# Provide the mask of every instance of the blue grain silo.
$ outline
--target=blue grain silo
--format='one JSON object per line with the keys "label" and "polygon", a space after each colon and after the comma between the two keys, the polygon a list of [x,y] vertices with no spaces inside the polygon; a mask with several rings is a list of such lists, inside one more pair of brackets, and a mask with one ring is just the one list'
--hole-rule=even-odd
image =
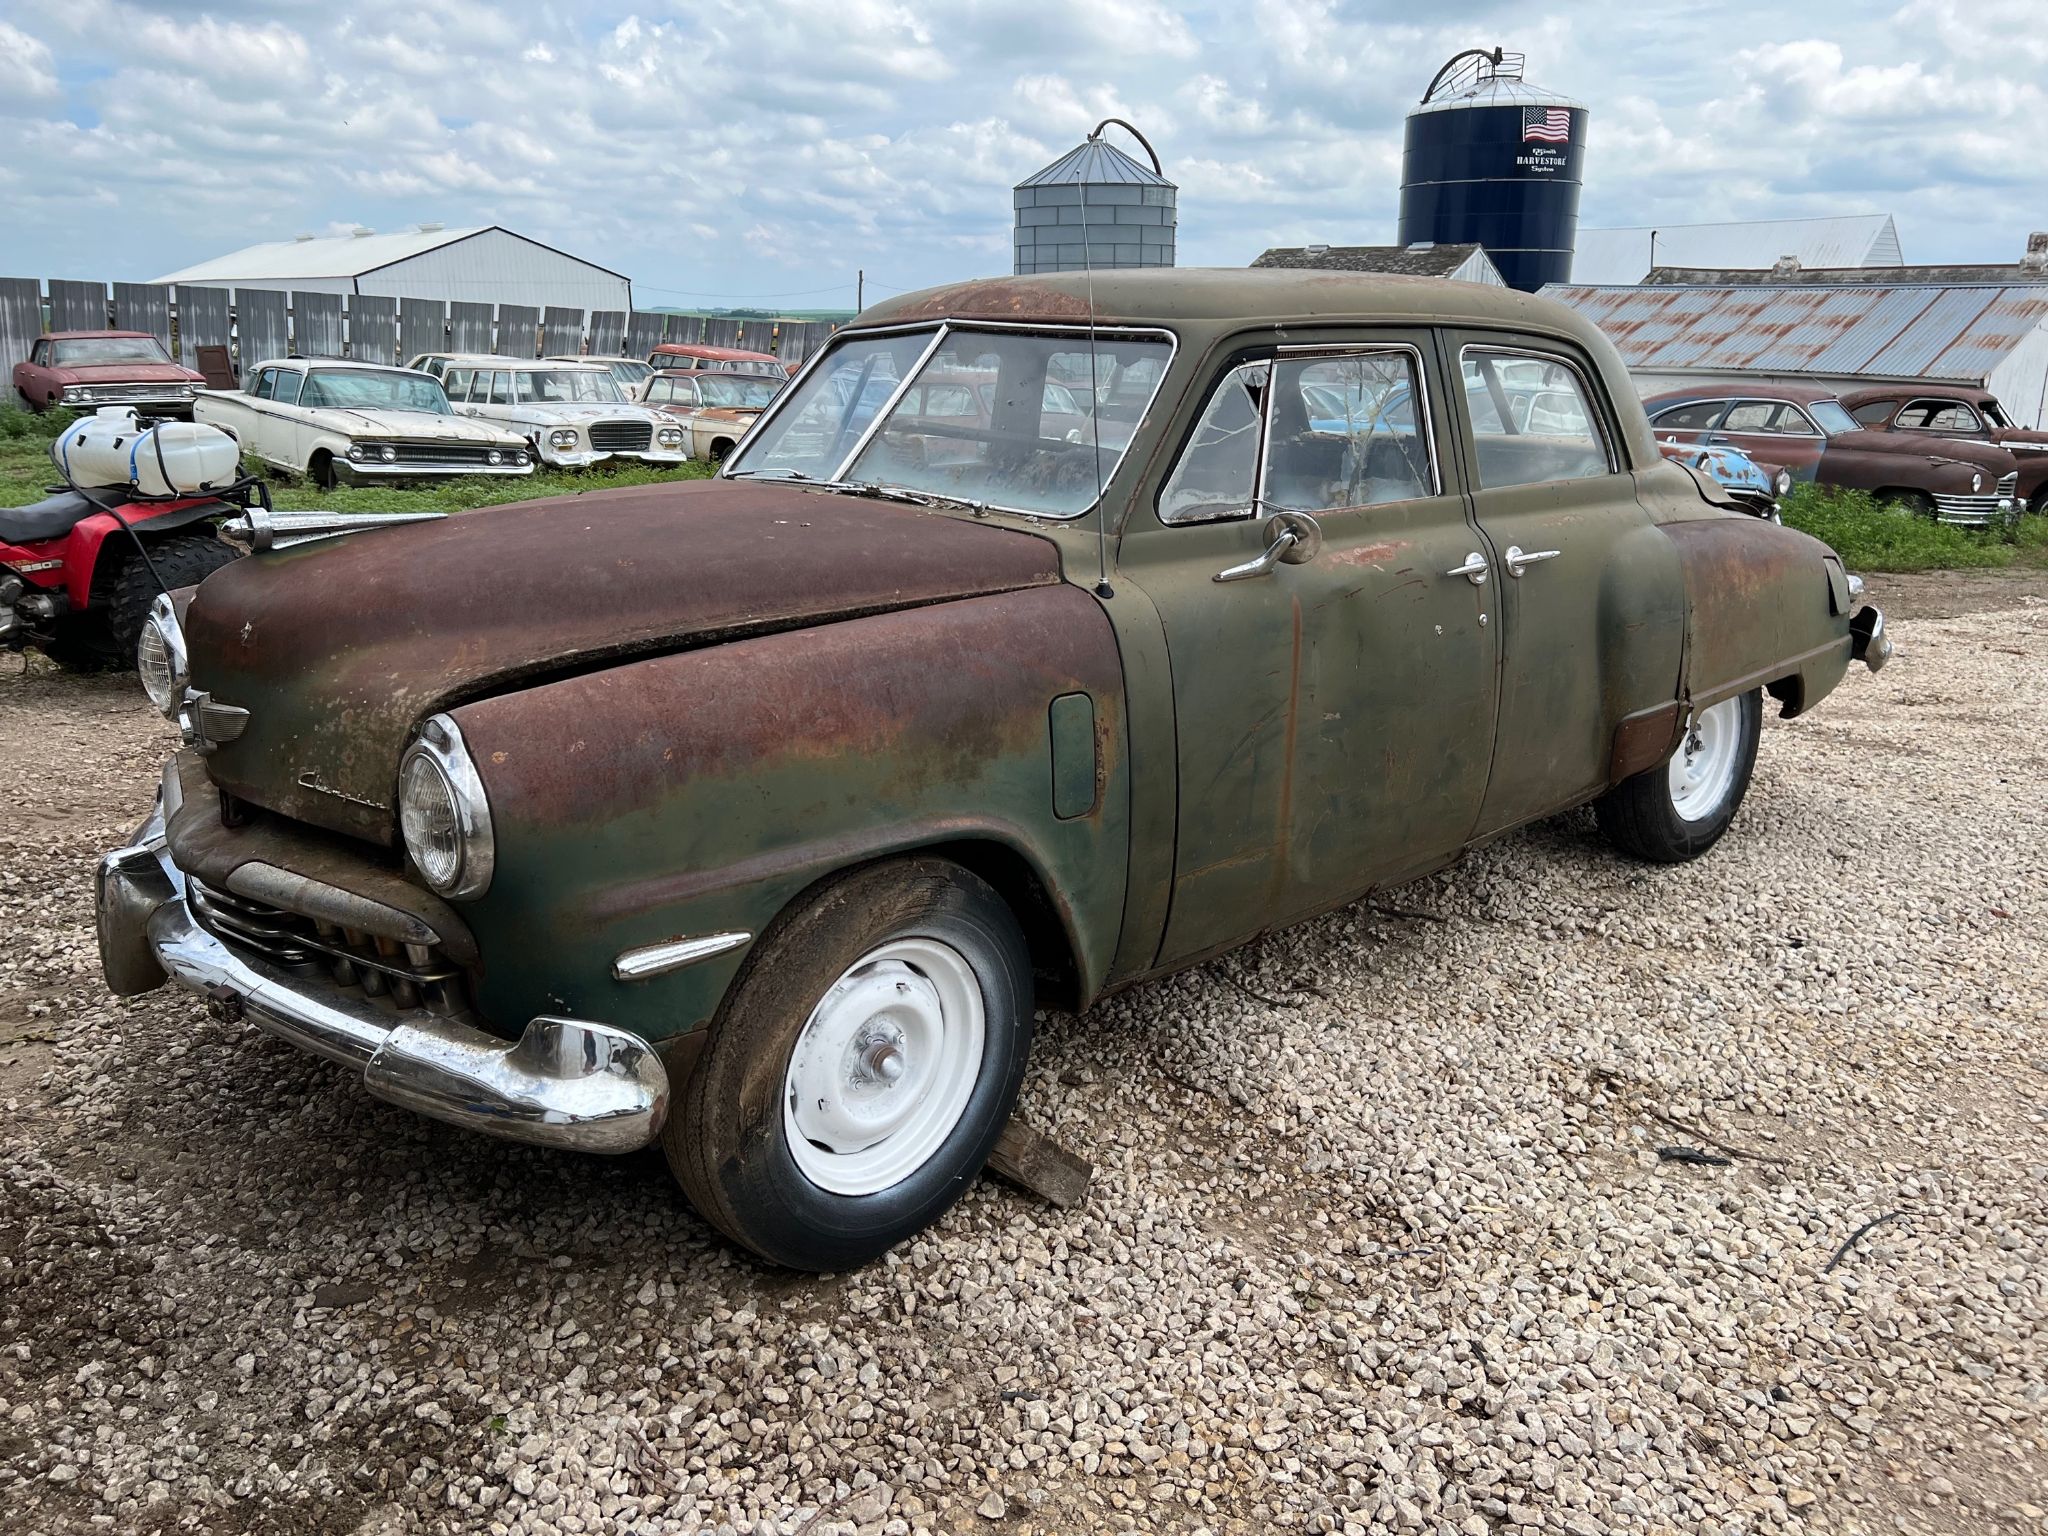
{"label": "blue grain silo", "polygon": [[[1163,176],[1156,153],[1137,131],[1118,119],[1106,119],[1080,145],[1014,187],[1014,273],[1024,274],[1078,270],[1174,266],[1178,188]],[[1128,129],[1152,161],[1150,168],[1101,139],[1102,131],[1113,123]]]}
{"label": "blue grain silo", "polygon": [[1575,237],[1588,113],[1585,104],[1529,84],[1523,77],[1523,56],[1496,49],[1460,52],[1443,66],[1406,122],[1398,239],[1400,245],[1480,243],[1509,286],[1534,293],[1548,282],[1568,282]]}

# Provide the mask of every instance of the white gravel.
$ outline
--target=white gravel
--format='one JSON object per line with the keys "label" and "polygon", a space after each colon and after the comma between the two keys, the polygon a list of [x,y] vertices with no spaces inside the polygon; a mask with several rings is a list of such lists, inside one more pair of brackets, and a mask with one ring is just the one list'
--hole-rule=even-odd
{"label": "white gravel", "polygon": [[[821,1280],[759,1269],[707,1234],[651,1155],[611,1162],[503,1148],[372,1103],[346,1075],[164,992],[124,1005],[100,993],[91,931],[90,860],[139,818],[166,734],[126,682],[0,671],[0,1494],[6,1531],[858,1533],[1333,1532],[2047,1532],[2048,964],[2048,580],[1995,584],[1986,611],[1899,621],[1900,657],[1879,679],[1857,671],[1810,720],[1771,725],[1737,831],[1703,864],[1658,872],[1611,857],[1582,812],[1516,836],[1456,869],[1043,1028],[1026,1108],[1099,1166],[1087,1207],[1062,1214],[986,1181],[933,1233],[864,1272]],[[1739,1150],[1727,1167],[1659,1161],[1658,1147]]]}

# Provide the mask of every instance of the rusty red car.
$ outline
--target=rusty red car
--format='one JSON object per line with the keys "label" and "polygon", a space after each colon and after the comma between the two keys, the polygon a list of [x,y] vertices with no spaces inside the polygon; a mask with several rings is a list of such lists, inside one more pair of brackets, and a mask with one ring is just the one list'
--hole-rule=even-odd
{"label": "rusty red car", "polygon": [[105,330],[56,332],[33,342],[29,357],[13,368],[13,387],[20,402],[36,412],[64,406],[89,411],[105,405],[129,405],[144,415],[190,417],[195,392],[205,384],[203,375],[172,360],[158,336],[146,332]]}
{"label": "rusty red car", "polygon": [[1872,387],[1844,393],[1842,403],[1861,424],[1870,429],[1919,437],[1986,443],[2011,452],[2019,470],[2015,498],[2029,513],[2048,516],[2048,431],[2014,426],[2002,403],[1988,391],[1960,386],[1919,383]]}
{"label": "rusty red car", "polygon": [[2018,464],[2013,453],[1998,444],[1944,440],[1936,444],[1926,435],[1874,429],[1857,419],[1833,389],[1808,383],[1753,378],[1649,396],[1643,403],[1658,441],[1685,445],[1731,443],[1755,459],[1789,469],[1794,479],[1871,493],[1877,499],[1950,524],[1981,527],[2009,522],[2017,511]]}

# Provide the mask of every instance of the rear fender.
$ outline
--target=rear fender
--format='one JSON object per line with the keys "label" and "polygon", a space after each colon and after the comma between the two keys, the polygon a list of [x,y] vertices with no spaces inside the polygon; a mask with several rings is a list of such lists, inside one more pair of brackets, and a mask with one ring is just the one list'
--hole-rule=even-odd
{"label": "rear fender", "polygon": [[[624,951],[674,940],[737,932],[758,936],[791,901],[823,878],[882,856],[944,844],[988,852],[990,868],[1028,869],[1071,952],[1078,999],[1099,992],[1117,945],[1127,877],[1129,793],[1122,677],[1113,632],[1098,603],[1079,587],[1058,585],[847,620],[663,656],[465,705],[454,711],[489,798],[497,849],[492,887],[463,910],[479,942],[482,1012],[504,1026],[546,1011],[604,1020],[656,1040],[688,1033],[710,1020],[748,948],[646,979],[618,981],[612,967]],[[1053,701],[1076,693],[1093,701],[1092,766],[1082,728],[1078,782],[1069,703],[1061,706],[1063,752],[1056,809]]]}

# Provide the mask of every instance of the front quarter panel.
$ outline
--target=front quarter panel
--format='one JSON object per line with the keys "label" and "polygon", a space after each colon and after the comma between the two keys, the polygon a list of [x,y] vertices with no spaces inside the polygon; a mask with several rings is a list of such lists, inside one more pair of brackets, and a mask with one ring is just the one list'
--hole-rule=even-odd
{"label": "front quarter panel", "polygon": [[[611,971],[620,952],[640,945],[737,930],[759,935],[795,896],[826,875],[893,852],[943,843],[998,845],[1034,870],[1077,958],[1081,995],[1097,990],[1116,948],[1126,880],[1129,793],[1122,680],[1113,633],[1098,603],[1078,587],[1060,585],[847,620],[664,656],[470,704],[454,711],[489,796],[497,844],[492,887],[464,909],[482,951],[482,1010],[503,1029],[544,1011],[598,1019],[658,1040],[695,1030],[710,1019],[746,950],[642,981],[618,982]],[[1078,691],[1094,700],[1096,793],[1092,807],[1065,820],[1054,813],[1050,712],[1053,699]]]}

